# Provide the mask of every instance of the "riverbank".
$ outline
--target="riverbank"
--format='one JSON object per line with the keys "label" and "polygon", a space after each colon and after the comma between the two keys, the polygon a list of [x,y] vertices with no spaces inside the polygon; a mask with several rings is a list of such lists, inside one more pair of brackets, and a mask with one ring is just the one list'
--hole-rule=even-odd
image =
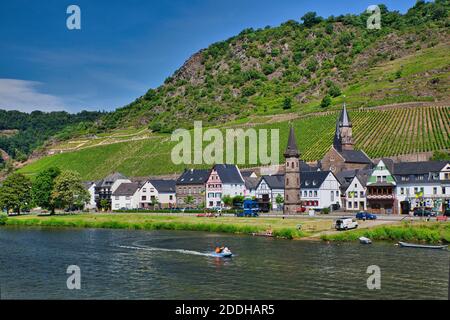
{"label": "riverbank", "polygon": [[450,223],[446,222],[429,222],[415,221],[413,222],[403,222],[399,224],[379,226],[366,229],[360,229],[344,232],[325,234],[320,236],[321,239],[327,241],[356,241],[363,236],[373,240],[386,241],[400,241],[421,242],[433,244],[442,243],[450,243]]}
{"label": "riverbank", "polygon": [[162,215],[147,213],[115,214],[96,213],[98,214],[85,214],[42,216],[32,215],[8,217],[3,223],[8,226],[30,226],[53,227],[92,228],[151,230],[176,230],[217,232],[239,234],[250,234],[272,230],[274,238],[295,239],[312,239],[330,241],[357,241],[359,237],[365,236],[374,240],[401,241],[410,241],[432,243],[450,243],[450,223],[417,221],[411,222],[384,222],[360,221],[360,229],[350,231],[338,232],[333,229],[333,221],[329,219],[294,218],[284,219],[278,217],[274,218],[239,218],[230,216],[224,217],[203,217],[175,215]]}

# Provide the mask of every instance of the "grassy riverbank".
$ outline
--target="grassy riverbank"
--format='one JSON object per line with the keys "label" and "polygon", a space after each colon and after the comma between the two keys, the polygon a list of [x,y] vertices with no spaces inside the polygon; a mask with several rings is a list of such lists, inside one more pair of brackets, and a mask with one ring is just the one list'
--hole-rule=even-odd
{"label": "grassy riverbank", "polygon": [[[421,222],[393,223],[382,225],[372,225],[370,221],[360,222],[361,229],[343,232],[337,232],[332,228],[333,220],[301,218],[291,218],[287,219],[262,217],[253,218],[220,217],[214,218],[147,213],[107,214],[101,213],[97,214],[58,215],[50,216],[39,216],[33,215],[10,217],[1,222],[8,226],[31,226],[54,227],[126,229],[143,230],[178,230],[216,232],[239,234],[248,234],[265,231],[271,228],[275,237],[290,239],[320,239],[328,241],[357,241],[359,237],[366,236],[373,240],[404,241],[435,243],[450,243],[450,223]],[[297,229],[301,224],[301,230]]]}
{"label": "grassy riverbank", "polygon": [[355,241],[362,236],[367,237],[373,240],[400,241],[422,242],[429,243],[450,243],[450,223],[434,222],[404,222],[406,223],[384,226],[380,226],[368,229],[360,229],[351,231],[328,234],[321,235],[321,240],[332,241]]}
{"label": "grassy riverbank", "polygon": [[[34,226],[57,227],[92,228],[130,229],[143,230],[185,230],[196,231],[219,232],[239,234],[247,234],[264,231],[271,228],[275,237],[293,239],[305,237],[321,231],[328,230],[331,228],[331,221],[323,220],[290,219],[270,218],[247,218],[225,217],[212,218],[189,216],[176,216],[149,214],[93,214],[71,215],[39,216],[29,216],[9,217],[5,224],[9,226]],[[302,229],[300,232],[297,227],[301,223]]]}

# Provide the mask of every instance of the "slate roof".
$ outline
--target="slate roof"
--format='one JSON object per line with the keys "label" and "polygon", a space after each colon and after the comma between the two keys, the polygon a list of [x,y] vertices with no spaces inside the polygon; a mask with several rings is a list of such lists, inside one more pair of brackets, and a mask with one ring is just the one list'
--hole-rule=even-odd
{"label": "slate roof", "polygon": [[262,177],[261,180],[261,182],[263,178],[265,180],[270,189],[284,189],[285,187],[285,176],[283,175],[266,175]]}
{"label": "slate roof", "polygon": [[395,163],[393,169],[394,173],[394,177],[398,184],[419,184],[438,183],[442,182],[440,180],[433,178],[432,173],[437,174],[443,169],[448,162],[442,161],[427,161],[425,162],[411,162]]}
{"label": "slate roof", "polygon": [[368,156],[362,151],[358,150],[341,150],[343,151],[339,151],[339,152],[345,160],[345,162],[352,163],[354,163],[371,164],[372,162]]}
{"label": "slate roof", "polygon": [[338,180],[341,184],[341,188],[342,190],[346,190],[350,185],[350,184],[356,175],[361,184],[365,187],[369,178],[373,171],[372,169],[363,169],[361,170],[355,169],[353,170],[347,170],[340,172],[335,175]]}
{"label": "slate roof", "polygon": [[296,141],[295,132],[294,128],[291,125],[289,135],[287,147],[284,153],[284,157],[286,158],[295,157],[299,157],[300,155],[300,153],[298,149]]}
{"label": "slate roof", "polygon": [[154,180],[150,179],[149,181],[155,188],[159,193],[175,193],[176,191],[176,181],[174,180]]}
{"label": "slate roof", "polygon": [[206,169],[186,169],[176,181],[176,184],[179,185],[201,184],[205,184],[208,179],[210,174],[210,170]]}
{"label": "slate roof", "polygon": [[249,177],[254,173],[256,172],[252,171],[241,171],[241,174],[244,179],[247,177]]}
{"label": "slate roof", "polygon": [[96,185],[99,187],[109,187],[116,181],[120,179],[128,179],[127,177],[122,174],[118,172],[116,172],[114,173],[109,175],[103,179],[96,182]]}
{"label": "slate roof", "polygon": [[301,189],[319,189],[322,184],[331,171],[310,171],[306,172],[302,172],[300,173],[300,177]]}
{"label": "slate roof", "polygon": [[111,194],[114,196],[130,196],[134,195],[137,190],[139,189],[140,185],[139,183],[123,183],[119,185],[119,187]]}
{"label": "slate roof", "polygon": [[428,161],[424,162],[403,162],[394,164],[393,174],[398,175],[423,174],[427,174],[433,172],[439,172],[445,167],[448,162],[442,161]]}
{"label": "slate roof", "polygon": [[259,183],[260,179],[261,178],[245,177],[244,178],[245,186],[248,190],[252,190],[256,189]]}
{"label": "slate roof", "polygon": [[237,166],[236,165],[224,164],[218,164],[214,166],[214,170],[216,170],[219,176],[222,183],[229,184],[241,184],[245,183],[241,175]]}
{"label": "slate roof", "polygon": [[341,111],[339,118],[339,125],[345,127],[351,127],[352,125],[347,110],[345,102]]}

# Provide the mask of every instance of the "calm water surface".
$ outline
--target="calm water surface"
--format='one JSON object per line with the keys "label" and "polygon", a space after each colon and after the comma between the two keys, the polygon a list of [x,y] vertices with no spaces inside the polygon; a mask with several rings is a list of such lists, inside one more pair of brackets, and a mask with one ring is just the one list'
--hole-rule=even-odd
{"label": "calm water surface", "polygon": [[[448,299],[449,255],[448,251],[400,248],[388,243],[374,244],[370,246],[351,244],[279,240],[244,236],[195,232],[76,229],[26,228],[0,228],[0,286],[2,299],[423,299]],[[366,286],[367,277],[366,270],[369,265],[378,265],[382,271],[381,290],[369,291]],[[69,265],[78,265],[81,269],[81,290],[68,290],[66,284],[67,277],[66,270]],[[208,253],[216,242],[227,244],[236,255],[233,259],[224,260],[211,257]]]}

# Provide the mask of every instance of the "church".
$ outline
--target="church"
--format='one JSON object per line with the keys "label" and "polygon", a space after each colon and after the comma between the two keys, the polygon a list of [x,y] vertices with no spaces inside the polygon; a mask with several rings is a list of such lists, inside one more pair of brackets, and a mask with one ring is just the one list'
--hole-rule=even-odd
{"label": "church", "polygon": [[331,170],[334,174],[348,170],[358,170],[371,168],[373,164],[371,160],[364,151],[358,150],[354,150],[354,142],[352,134],[352,124],[344,102],[343,108],[340,113],[338,120],[337,119],[335,134],[333,144],[330,149],[319,163],[320,170]]}

